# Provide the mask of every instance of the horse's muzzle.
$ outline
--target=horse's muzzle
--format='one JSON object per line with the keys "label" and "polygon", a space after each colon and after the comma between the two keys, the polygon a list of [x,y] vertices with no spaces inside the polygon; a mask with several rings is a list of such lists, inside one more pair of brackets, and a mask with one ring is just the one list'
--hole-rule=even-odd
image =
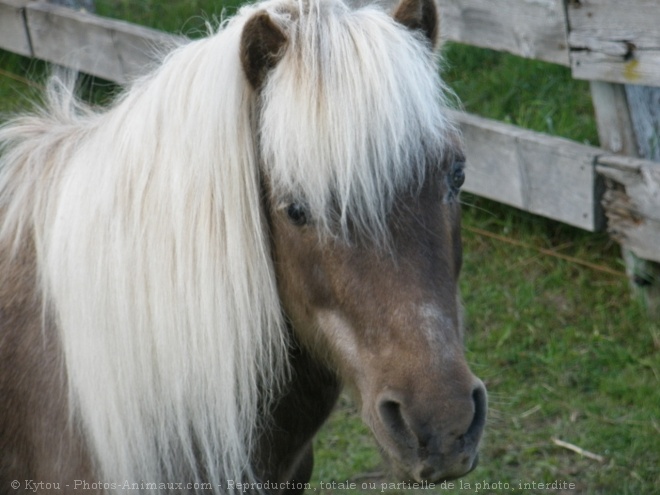
{"label": "horse's muzzle", "polygon": [[436,482],[461,477],[475,468],[478,462],[478,447],[485,426],[487,411],[487,395],[485,387],[481,381],[475,378],[471,392],[467,398],[450,400],[443,404],[441,412],[411,403],[402,399],[405,395],[389,391],[382,393],[377,404],[377,416],[382,430],[389,438],[381,439],[381,443],[400,471],[405,471],[405,476],[411,477],[418,481]]}

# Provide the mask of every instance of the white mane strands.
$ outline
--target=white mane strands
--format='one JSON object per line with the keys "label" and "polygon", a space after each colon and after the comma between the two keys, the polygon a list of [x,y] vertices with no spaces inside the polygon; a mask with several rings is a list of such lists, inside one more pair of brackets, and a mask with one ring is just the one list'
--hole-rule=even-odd
{"label": "white mane strands", "polygon": [[1,165],[0,197],[13,198],[2,235],[17,237],[22,231],[35,233],[43,292],[57,319],[62,339],[74,419],[81,421],[105,482],[208,482],[221,492],[228,479],[251,480],[250,456],[260,423],[260,411],[285,375],[287,342],[262,213],[261,193],[250,118],[252,93],[246,83],[239,64],[239,41],[247,10],[212,37],[183,46],[172,53],[154,74],[137,83],[107,113],[79,115],[68,91],[56,91],[53,116],[21,118],[1,131],[7,153]]}
{"label": "white mane strands", "polygon": [[445,117],[445,88],[439,76],[437,61],[426,39],[412,37],[410,31],[373,5],[354,11],[340,1],[320,0],[299,5],[292,15],[282,17],[281,22],[288,27],[291,45],[267,81],[262,100],[260,137],[267,170],[277,194],[307,203],[314,220],[322,229],[346,234],[349,220],[358,231],[379,239],[385,235],[385,220],[397,193],[406,188],[414,188],[423,182],[429,161],[440,163],[441,154],[447,143],[447,133],[452,127]]}

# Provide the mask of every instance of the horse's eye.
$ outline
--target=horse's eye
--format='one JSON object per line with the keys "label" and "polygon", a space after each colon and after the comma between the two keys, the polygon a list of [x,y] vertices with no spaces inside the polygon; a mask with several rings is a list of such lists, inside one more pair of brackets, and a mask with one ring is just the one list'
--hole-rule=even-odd
{"label": "horse's eye", "polygon": [[455,161],[452,165],[449,179],[451,187],[456,191],[460,189],[463,184],[465,180],[465,170],[464,172],[465,165],[464,161]]}
{"label": "horse's eye", "polygon": [[287,214],[290,220],[294,225],[298,226],[302,226],[308,223],[307,213],[304,206],[298,203],[291,203],[287,208]]}

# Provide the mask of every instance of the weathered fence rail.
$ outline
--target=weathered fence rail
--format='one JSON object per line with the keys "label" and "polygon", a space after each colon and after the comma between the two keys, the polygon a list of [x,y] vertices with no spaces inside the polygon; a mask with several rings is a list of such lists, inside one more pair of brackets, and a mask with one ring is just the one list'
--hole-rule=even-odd
{"label": "weathered fence rail", "polygon": [[581,79],[660,86],[660,2],[652,0],[438,0],[443,16],[443,33],[450,40],[482,47],[505,51],[521,56],[570,66],[574,78]]}
{"label": "weathered fence rail", "polygon": [[460,124],[466,144],[466,150],[469,172],[465,187],[469,192],[540,215],[591,231],[601,230],[604,226],[604,217],[599,198],[602,192],[602,183],[594,168],[598,157],[603,154],[603,150],[566,139],[551,136],[469,114],[456,112],[455,118]]}
{"label": "weathered fence rail", "polygon": [[566,66],[570,65],[568,46],[565,9],[562,1],[549,0],[539,1],[504,0],[437,0],[441,10],[441,33],[447,39],[461,43],[508,52],[525,57],[561,64]]}
{"label": "weathered fence rail", "polygon": [[[449,40],[508,52],[525,57],[570,66],[574,77],[581,79],[660,86],[660,2],[655,0],[525,0],[438,0],[442,14],[442,34]],[[133,70],[150,61],[150,49],[161,44],[172,35],[122,21],[91,15],[39,1],[21,0],[0,0],[0,48],[58,63],[66,62],[85,72],[118,81],[125,81]]]}
{"label": "weathered fence rail", "polygon": [[[625,93],[638,94],[629,84],[660,87],[660,1],[653,0],[438,0],[442,16],[442,35],[449,40],[499,50],[570,67],[574,78],[591,80],[602,148],[591,147],[468,114],[456,113],[465,135],[470,173],[465,187],[468,191],[591,231],[602,230],[607,217],[612,236],[641,258],[660,263],[660,164],[640,159],[635,149],[635,136]],[[76,11],[39,1],[19,0],[0,0],[0,48],[73,68],[80,71],[122,83],[141,73],[153,63],[157,49],[171,42],[175,36],[140,26]],[[647,88],[642,92],[651,104],[660,104],[660,89]],[[656,125],[645,138],[660,144],[660,130]]]}
{"label": "weathered fence rail", "polygon": [[156,53],[173,40],[177,36],[119,20],[110,19],[43,2],[24,0],[0,0],[0,48],[27,56],[37,58],[120,83],[125,83],[135,76],[145,72],[145,68],[151,66],[156,58]]}

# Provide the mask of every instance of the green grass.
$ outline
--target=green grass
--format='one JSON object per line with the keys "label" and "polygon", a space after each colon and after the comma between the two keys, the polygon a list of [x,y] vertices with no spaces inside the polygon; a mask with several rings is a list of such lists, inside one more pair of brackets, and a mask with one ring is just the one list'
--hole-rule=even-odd
{"label": "green grass", "polygon": [[2,50],[0,50],[0,121],[3,120],[2,116],[30,108],[34,100],[39,98],[39,89],[29,84],[39,74],[43,73],[43,64]]}
{"label": "green grass", "polygon": [[192,37],[197,37],[207,33],[206,24],[210,23],[216,25],[219,20],[235,13],[238,6],[245,2],[238,0],[225,0],[221,1],[213,0],[161,1],[147,0],[95,0],[96,14],[120,19],[150,27],[156,29],[183,34]]}
{"label": "green grass", "polygon": [[444,49],[445,60],[443,74],[459,97],[466,111],[529,129],[569,138],[582,143],[598,145],[598,138],[588,82],[572,80],[569,68],[542,62],[523,59],[509,54],[450,43]]}
{"label": "green grass", "polygon": [[[484,380],[490,393],[490,414],[479,467],[463,480],[464,489],[425,491],[419,493],[467,494],[476,493],[570,493],[620,495],[660,494],[660,325],[646,316],[643,309],[630,296],[618,247],[603,234],[590,234],[476,197],[464,195],[464,268],[461,283],[467,318],[467,355],[474,372]],[[450,44],[446,48],[444,76],[470,112],[532,129],[596,145],[598,141],[587,83],[573,81],[567,68],[521,59],[510,55]],[[321,482],[350,480],[367,487],[374,482],[378,493],[387,471],[368,429],[363,425],[350,399],[343,396],[335,412],[316,440],[316,466],[312,481],[316,494],[350,494],[350,490],[321,488]],[[196,35],[205,32],[204,21],[220,16],[223,7],[212,1],[138,2],[97,0],[98,12],[170,31]],[[0,51],[0,109],[0,113],[26,108],[37,93],[20,79],[41,80],[44,65]],[[558,480],[576,484],[573,491],[523,489],[519,483],[550,482]],[[554,437],[603,457],[603,462],[593,460],[553,443]],[[539,252],[542,248],[608,268],[608,272]],[[85,90],[95,94],[95,88],[107,89],[107,83],[89,80]],[[510,484],[508,490],[491,487],[498,482]],[[9,79],[5,71],[19,76],[19,80]],[[389,494],[412,492],[390,489]],[[500,237],[484,235],[484,230]]]}
{"label": "green grass", "polygon": [[[576,257],[621,270],[617,248],[605,237],[591,235],[527,215],[502,213],[498,206],[474,199],[474,206],[465,210],[465,225],[482,227],[488,211],[496,217],[488,220],[488,229],[525,242],[532,247],[522,249],[465,230],[466,260],[462,287],[468,315],[470,356],[476,364],[475,369],[486,381],[492,396],[491,428],[487,439],[483,467],[474,476],[541,479],[565,478],[577,482],[581,493],[649,493],[659,480],[660,444],[649,439],[660,439],[659,349],[660,327],[648,320],[640,306],[629,298],[627,280],[540,254],[533,247],[553,248]],[[583,458],[552,444],[553,436],[605,457],[603,464]],[[489,457],[509,459],[503,464],[487,462]]]}

